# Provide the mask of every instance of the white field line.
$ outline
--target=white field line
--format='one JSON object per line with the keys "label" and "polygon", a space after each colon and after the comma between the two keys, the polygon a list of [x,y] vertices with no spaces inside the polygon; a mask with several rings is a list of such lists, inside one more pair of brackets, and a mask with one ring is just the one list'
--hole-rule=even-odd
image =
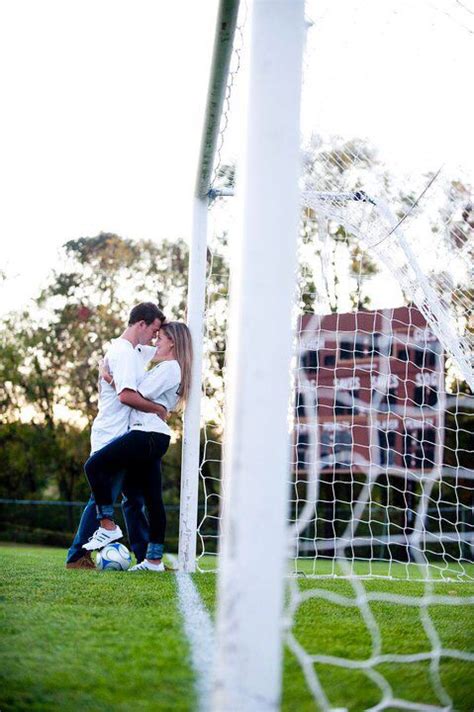
{"label": "white field line", "polygon": [[[198,697],[198,709],[204,712],[210,709],[211,689],[212,682],[211,673],[213,668],[214,636],[214,627],[210,616],[189,574],[177,571],[176,576],[178,588],[179,605],[183,617],[184,629],[190,645],[192,665],[196,674],[196,690]],[[168,558],[172,561],[174,566],[178,565],[176,557],[169,555]]]}

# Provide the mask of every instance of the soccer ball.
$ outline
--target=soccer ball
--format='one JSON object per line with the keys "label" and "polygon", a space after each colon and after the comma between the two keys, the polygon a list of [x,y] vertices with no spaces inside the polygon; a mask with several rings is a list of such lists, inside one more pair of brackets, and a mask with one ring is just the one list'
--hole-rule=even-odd
{"label": "soccer ball", "polygon": [[110,571],[108,570],[125,571],[131,566],[131,555],[127,547],[122,544],[117,542],[114,542],[107,545],[97,553],[96,561],[96,565],[99,570]]}

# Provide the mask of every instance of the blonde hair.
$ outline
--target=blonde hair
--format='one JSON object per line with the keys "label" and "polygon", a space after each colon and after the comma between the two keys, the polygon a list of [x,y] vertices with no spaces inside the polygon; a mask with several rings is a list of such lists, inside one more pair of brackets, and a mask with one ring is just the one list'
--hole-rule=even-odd
{"label": "blonde hair", "polygon": [[183,410],[189,394],[191,379],[191,373],[193,353],[191,334],[186,324],[179,322],[165,322],[160,329],[173,341],[175,358],[178,362],[181,370],[181,380],[178,392],[179,398],[176,410]]}

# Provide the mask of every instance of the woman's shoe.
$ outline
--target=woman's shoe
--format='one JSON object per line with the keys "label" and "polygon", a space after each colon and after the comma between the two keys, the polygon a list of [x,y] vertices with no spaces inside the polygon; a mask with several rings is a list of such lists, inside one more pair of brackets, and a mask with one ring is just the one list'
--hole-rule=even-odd
{"label": "woman's shoe", "polygon": [[84,544],[82,548],[90,551],[100,549],[112,542],[122,538],[123,534],[118,524],[113,530],[108,530],[100,526],[86,544]]}
{"label": "woman's shoe", "polygon": [[145,559],[145,560],[140,563],[133,566],[127,571],[144,571],[163,572],[165,571],[165,567],[163,563],[157,564],[153,564]]}

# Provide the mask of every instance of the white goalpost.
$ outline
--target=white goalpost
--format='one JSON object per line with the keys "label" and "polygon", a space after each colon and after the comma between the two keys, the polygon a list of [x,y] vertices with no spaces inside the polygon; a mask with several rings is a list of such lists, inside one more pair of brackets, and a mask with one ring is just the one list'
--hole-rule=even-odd
{"label": "white goalpost", "polygon": [[[304,2],[299,0],[289,3],[257,0],[253,5],[250,21],[249,78],[246,94],[248,107],[241,180],[239,228],[235,236],[228,355],[227,430],[224,466],[224,501],[218,584],[218,608],[214,710],[275,710],[280,698],[283,589],[287,541],[285,524],[288,496],[289,446],[287,434],[287,406],[290,394],[288,375],[291,357],[291,319],[295,269],[298,214],[300,80],[304,34]],[[255,436],[263,420],[265,424],[265,441],[261,441]],[[272,369],[265,368],[264,361],[269,349],[272,353]],[[256,639],[265,640],[265,655],[255,643]],[[265,576],[261,575],[263,559],[265,563]]]}
{"label": "white goalpost", "polygon": [[203,128],[194,200],[192,239],[190,249],[188,295],[188,323],[193,341],[193,370],[191,388],[184,419],[180,503],[179,549],[178,556],[180,571],[191,572],[195,570],[196,553],[200,430],[202,378],[202,362],[207,259],[208,226],[209,192],[221,117],[239,7],[239,0],[221,0],[216,23],[216,30],[205,118]]}
{"label": "white goalpost", "polygon": [[[437,611],[455,607],[463,616],[474,599],[462,589],[474,585],[474,462],[473,458],[474,382],[472,357],[474,224],[473,195],[467,178],[439,169],[406,177],[392,176],[361,143],[332,136],[312,137],[302,150],[300,131],[303,49],[308,24],[303,0],[254,0],[248,4],[245,32],[248,74],[242,101],[246,116],[237,166],[222,164],[215,144],[229,122],[218,123],[228,98],[232,43],[238,23],[239,2],[221,0],[198,178],[190,267],[188,318],[196,350],[192,394],[185,414],[179,548],[180,571],[217,572],[216,641],[212,709],[276,710],[281,702],[283,646],[296,658],[317,709],[332,710],[333,690],[327,689],[321,668],[360,673],[380,694],[372,709],[452,710],[454,703],[442,674],[445,662],[474,663],[474,653],[464,644],[449,644]],[[302,621],[310,609],[319,630],[324,631],[323,607],[354,613],[369,642],[360,658],[318,635],[302,633]],[[379,614],[380,606],[390,607],[390,616],[411,607],[427,641],[423,648],[386,648],[386,624]],[[431,696],[419,702],[398,688],[389,666],[426,665]]]}

